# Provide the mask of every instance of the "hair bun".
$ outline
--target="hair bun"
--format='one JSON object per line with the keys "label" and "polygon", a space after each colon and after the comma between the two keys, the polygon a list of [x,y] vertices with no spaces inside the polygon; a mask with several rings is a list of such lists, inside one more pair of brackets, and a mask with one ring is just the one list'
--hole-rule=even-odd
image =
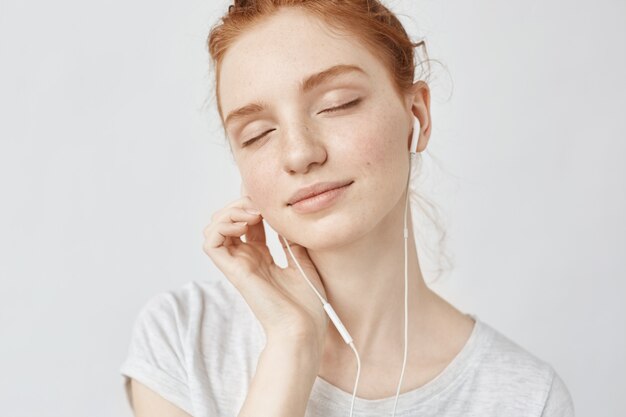
{"label": "hair bun", "polygon": [[234,0],[233,4],[229,6],[229,12],[234,8],[245,8],[250,6],[252,2],[253,1],[247,0]]}

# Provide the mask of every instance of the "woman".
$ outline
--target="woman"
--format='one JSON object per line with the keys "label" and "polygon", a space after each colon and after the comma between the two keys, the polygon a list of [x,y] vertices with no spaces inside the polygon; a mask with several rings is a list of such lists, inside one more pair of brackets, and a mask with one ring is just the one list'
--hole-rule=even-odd
{"label": "woman", "polygon": [[[573,416],[572,399],[554,369],[470,314],[460,312],[425,285],[420,268],[410,216],[406,217],[409,175],[428,143],[432,128],[429,87],[424,81],[414,82],[413,44],[395,16],[377,1],[285,0],[237,2],[209,36],[209,49],[215,64],[218,110],[242,179],[242,196],[214,214],[206,229],[204,250],[227,279],[209,283],[192,283],[154,298],[138,316],[128,359],[122,368],[136,416],[377,416],[385,414],[432,416]],[[289,264],[285,269],[276,266],[266,245],[263,220],[278,232]],[[412,145],[418,158],[409,157]],[[339,321],[329,319],[335,311]]]}

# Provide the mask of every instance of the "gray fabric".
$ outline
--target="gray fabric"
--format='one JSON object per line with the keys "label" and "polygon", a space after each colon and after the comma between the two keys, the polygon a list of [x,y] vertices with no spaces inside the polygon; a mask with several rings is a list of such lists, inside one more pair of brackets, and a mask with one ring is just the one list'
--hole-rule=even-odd
{"label": "gray fabric", "polygon": [[[260,354],[266,342],[262,327],[245,301],[224,276],[220,281],[190,282],[176,290],[164,292],[152,298],[141,310],[135,322],[127,357],[120,369],[128,389],[129,378],[134,378],[194,417],[235,417],[242,406]],[[574,417],[574,406],[569,391],[552,366],[523,349],[474,315],[469,314],[476,322],[473,332],[463,348],[451,363],[435,378],[420,388],[400,394],[395,416],[450,417],[523,417]],[[314,383],[305,417],[349,417],[352,395],[317,377]],[[355,398],[353,417],[391,416],[396,395],[384,399],[370,400]]]}

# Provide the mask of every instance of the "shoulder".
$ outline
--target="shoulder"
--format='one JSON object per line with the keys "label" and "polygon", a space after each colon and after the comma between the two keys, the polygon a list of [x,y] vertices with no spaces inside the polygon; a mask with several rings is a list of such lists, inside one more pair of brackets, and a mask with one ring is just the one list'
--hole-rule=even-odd
{"label": "shoulder", "polygon": [[565,409],[569,407],[573,410],[569,393],[564,383],[554,368],[550,363],[536,355],[491,326],[483,322],[483,327],[489,336],[490,341],[485,347],[480,365],[477,371],[477,376],[483,384],[487,386],[502,399],[507,399],[509,404],[523,408],[530,407],[536,411],[536,415],[553,416],[573,416],[573,414],[542,414],[543,410],[552,406],[557,402],[559,407]]}
{"label": "shoulder", "polygon": [[501,332],[497,330],[490,325],[483,322],[483,325],[491,335],[491,342],[485,352],[484,365],[491,368],[492,367],[499,370],[505,370],[508,376],[509,374],[523,376],[527,378],[531,377],[538,380],[545,381],[549,380],[551,376],[551,365],[531,352]]}
{"label": "shoulder", "polygon": [[225,278],[205,281],[190,281],[177,288],[164,291],[153,296],[142,307],[136,321],[159,327],[166,326],[176,330],[182,338],[198,330],[198,326],[209,326],[211,330],[216,331],[234,322],[244,322],[249,326],[255,326],[252,312],[241,295]]}
{"label": "shoulder", "polygon": [[127,356],[120,369],[125,381],[127,396],[131,402],[130,383],[131,377],[193,416],[194,407],[215,410],[228,405],[213,402],[214,398],[237,398],[245,389],[256,365],[256,360],[265,340],[262,328],[243,298],[225,277],[223,280],[191,281],[177,288],[160,292],[144,303],[135,319]]}
{"label": "shoulder", "polygon": [[191,281],[175,289],[163,291],[151,297],[141,308],[134,321],[129,350],[129,357],[135,362],[152,362],[154,366],[166,367],[171,370],[176,369],[178,374],[184,375],[182,368],[188,368],[196,360],[198,352],[217,360],[231,352],[244,350],[243,346],[256,347],[265,343],[265,336],[260,324],[243,298],[231,284],[222,280]]}

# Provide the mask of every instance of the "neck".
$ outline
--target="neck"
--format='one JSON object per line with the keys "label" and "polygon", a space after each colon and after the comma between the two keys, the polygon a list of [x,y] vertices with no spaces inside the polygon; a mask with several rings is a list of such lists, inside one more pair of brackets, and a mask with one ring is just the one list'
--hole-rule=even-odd
{"label": "neck", "polygon": [[[316,266],[324,286],[328,300],[352,337],[361,357],[365,359],[401,356],[404,338],[404,296],[405,269],[403,228],[406,193],[399,202],[385,218],[370,232],[349,244],[326,251],[309,251],[309,255]],[[407,227],[409,231],[407,242],[408,299],[409,333],[412,338],[424,333],[427,315],[433,299],[433,292],[425,285],[419,265],[411,219],[410,210],[407,214]],[[329,321],[329,330],[326,336],[326,352],[350,352],[335,327]]]}

